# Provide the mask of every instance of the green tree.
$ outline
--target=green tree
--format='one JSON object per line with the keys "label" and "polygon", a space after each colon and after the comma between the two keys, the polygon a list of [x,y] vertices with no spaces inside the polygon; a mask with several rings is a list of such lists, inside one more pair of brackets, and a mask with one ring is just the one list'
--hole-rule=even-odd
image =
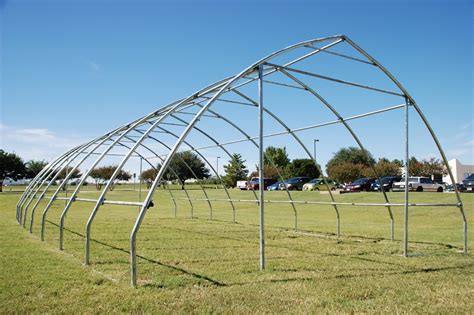
{"label": "green tree", "polygon": [[359,164],[370,166],[371,163],[375,165],[375,160],[372,156],[370,152],[361,150],[361,149],[354,147],[349,147],[347,148],[342,148],[334,154],[334,155],[328,162],[326,166],[327,167],[338,164],[346,163]]}
{"label": "green tree", "polygon": [[288,168],[287,176],[291,177],[302,176],[307,176],[313,178],[317,178],[321,175],[319,170],[314,161],[315,160],[309,159],[295,159],[288,165],[287,170]]}
{"label": "green tree", "polygon": [[[289,165],[290,164],[290,160],[286,151],[285,147],[281,148],[273,147],[274,146],[271,146],[267,147],[264,153],[264,165],[269,165],[274,166],[278,168],[283,169]],[[269,162],[272,161],[273,163]]]}
{"label": "green tree", "polygon": [[[173,156],[165,173],[164,174],[164,178],[169,179],[179,179],[181,183],[183,190],[184,188],[184,183],[186,179],[191,179],[197,177],[196,179],[201,179],[210,177],[210,172],[203,161],[194,153],[190,151],[185,151],[181,152],[178,152]],[[157,167],[160,168],[160,165]]]}
{"label": "green tree", "polygon": [[415,157],[411,157],[409,161],[409,170],[410,176],[423,176],[430,177],[433,175],[438,176],[447,175],[447,170],[443,163],[438,159],[434,158],[426,159],[421,160],[423,161],[418,161]]}
{"label": "green tree", "polygon": [[[402,172],[400,164],[400,161],[395,160],[391,161],[385,158],[380,158],[375,165],[375,170],[376,168],[377,173],[380,177],[387,176],[400,176]],[[368,176],[375,176],[371,168],[367,175]]]}
{"label": "green tree", "polygon": [[[333,158],[330,159],[326,165],[326,169],[328,176],[342,182],[352,181],[357,178],[366,176],[370,174],[369,176],[373,176],[373,172],[370,168],[370,164],[375,164],[375,160],[372,156],[370,152],[361,150],[361,149],[354,147],[349,147],[347,148],[342,148],[334,154]],[[345,170],[348,174],[343,174]]]}
{"label": "green tree", "polygon": [[[99,190],[102,188],[102,185],[108,182],[116,170],[118,166],[114,165],[108,165],[110,166],[105,166],[93,169],[89,175],[91,177],[95,180],[96,189]],[[131,174],[121,169],[118,174],[114,180],[114,183],[112,183],[111,190],[112,190],[114,186],[116,181],[121,181],[119,180],[127,181],[131,178]]]}
{"label": "green tree", "polygon": [[234,187],[239,179],[240,180],[246,179],[249,172],[245,165],[245,160],[243,160],[241,155],[237,153],[234,153],[229,161],[227,165],[224,165],[225,175],[222,179],[227,187]]}
{"label": "green tree", "polygon": [[48,163],[46,161],[42,160],[30,160],[25,164],[26,168],[26,177],[29,178],[33,178],[37,176],[41,171]]}
{"label": "green tree", "polygon": [[152,183],[156,177],[158,173],[158,169],[151,168],[144,171],[140,174],[140,180],[145,182],[147,184],[147,188],[150,188]]}
{"label": "green tree", "polygon": [[26,169],[25,165],[23,161],[19,156],[14,153],[9,153],[4,151],[0,149],[0,192],[2,192],[3,181],[7,178],[12,178],[10,179],[16,180],[22,178],[26,175]]}
{"label": "green tree", "polygon": [[362,164],[344,163],[332,165],[327,168],[328,176],[333,179],[337,180],[337,181],[345,183],[354,181],[355,179],[367,176],[368,167],[366,165]]}
{"label": "green tree", "polygon": [[[66,178],[66,174],[67,175],[69,176],[69,180],[74,179],[76,179],[82,176],[79,169],[75,168],[73,172],[73,167],[69,166],[65,167],[67,168],[62,169],[56,178],[58,180],[62,180]],[[53,175],[55,174],[51,174],[51,177],[55,176]]]}

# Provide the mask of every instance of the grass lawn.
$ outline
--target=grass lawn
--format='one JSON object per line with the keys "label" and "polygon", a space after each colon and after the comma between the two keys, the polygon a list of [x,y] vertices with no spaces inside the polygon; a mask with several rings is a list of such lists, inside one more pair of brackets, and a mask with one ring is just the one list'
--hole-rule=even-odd
{"label": "grass lawn", "polygon": [[[336,225],[334,207],[317,205],[297,205],[299,233],[294,232],[294,212],[289,204],[266,204],[266,246],[267,268],[265,272],[259,272],[259,212],[255,203],[236,203],[236,224],[232,223],[232,208],[228,202],[213,202],[212,222],[207,201],[194,201],[192,207],[187,200],[177,200],[177,214],[166,190],[157,191],[154,198],[155,206],[148,211],[137,239],[139,288],[130,288],[129,255],[129,235],[138,212],[138,207],[105,205],[101,207],[92,227],[91,267],[83,267],[85,223],[94,204],[75,201],[66,219],[64,251],[58,251],[59,229],[59,216],[65,201],[56,200],[48,215],[44,243],[39,238],[41,212],[48,200],[41,201],[35,215],[33,234],[18,226],[15,220],[15,205],[21,195],[7,189],[0,196],[0,312],[72,312],[76,313],[123,312],[197,313],[312,312],[403,312],[470,313],[474,308],[474,264],[472,250],[466,255],[459,253],[462,248],[462,222],[457,207],[410,207],[410,258],[402,258],[403,207],[393,208],[395,216],[395,241],[389,241],[389,217],[386,208],[341,206],[341,238],[335,237]],[[447,193],[412,193],[410,202],[439,203],[456,203],[455,195]],[[462,194],[469,223],[469,244],[474,250],[474,194]],[[139,201],[138,193],[129,186],[120,186],[108,194],[107,200]],[[384,202],[381,193],[358,193],[336,196],[337,201]],[[329,201],[329,196],[311,192],[293,192],[294,200]],[[253,199],[252,192],[231,190],[232,199]],[[80,197],[93,198],[99,195],[91,185],[81,192]],[[266,199],[285,200],[286,192],[266,192]],[[227,198],[222,189],[208,189],[209,198]],[[404,193],[389,193],[392,202],[402,202]],[[193,197],[204,198],[202,190],[194,189],[189,192]],[[171,191],[176,198],[185,197],[184,191],[178,189]]]}

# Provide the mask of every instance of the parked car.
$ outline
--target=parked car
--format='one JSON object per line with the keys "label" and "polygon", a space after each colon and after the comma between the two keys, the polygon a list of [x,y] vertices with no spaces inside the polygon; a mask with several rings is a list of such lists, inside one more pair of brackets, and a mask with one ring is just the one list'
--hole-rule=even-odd
{"label": "parked car", "polygon": [[372,183],[376,182],[375,181],[374,179],[370,178],[359,178],[351,183],[346,185],[345,190],[348,191],[370,191]]}
{"label": "parked car", "polygon": [[[409,177],[408,180],[409,183],[407,188],[411,191],[430,191],[443,192],[445,188],[444,185],[434,182],[428,177]],[[403,177],[399,182],[393,183],[392,190],[395,191],[405,191],[405,181]]]}
{"label": "parked car", "polygon": [[[307,191],[324,191],[328,190],[328,188],[333,191],[336,190],[337,183],[333,180],[328,178],[324,179],[325,178],[318,178],[310,181],[303,185],[303,186],[302,190]],[[326,184],[327,181],[327,186]]]}
{"label": "parked car", "polygon": [[[463,185],[465,184],[456,183],[457,188],[459,192],[465,192],[467,190],[465,186]],[[445,191],[455,191],[454,186],[451,184],[449,184],[445,186]]]}
{"label": "parked car", "polygon": [[267,189],[269,191],[281,190],[281,186],[282,187],[284,183],[283,181],[279,181],[273,184],[268,186]]}
{"label": "parked car", "polygon": [[382,183],[382,187],[377,179],[371,186],[371,191],[383,191],[391,191],[394,182],[400,182],[402,178],[401,176],[385,176],[380,178],[380,179]]}
{"label": "parked car", "polygon": [[[260,178],[257,177],[253,178],[248,182],[247,189],[250,190],[259,190],[259,179]],[[276,181],[276,180],[268,178],[264,178],[264,185],[263,189],[265,190],[269,186],[275,183]]]}
{"label": "parked car", "polygon": [[282,190],[286,190],[284,189],[291,190],[302,190],[304,184],[311,180],[311,178],[307,177],[295,177],[285,181],[281,187]]}
{"label": "parked car", "polygon": [[466,191],[469,192],[474,192],[474,173],[473,173],[463,180],[463,184],[466,188]]}
{"label": "parked car", "polygon": [[237,181],[236,186],[236,188],[239,188],[241,190],[246,190],[248,185],[248,181],[244,180],[240,181]]}
{"label": "parked car", "polygon": [[253,177],[248,181],[246,180],[237,181],[236,188],[239,188],[241,190],[247,190],[249,185],[249,181],[254,181],[258,181],[258,177]]}

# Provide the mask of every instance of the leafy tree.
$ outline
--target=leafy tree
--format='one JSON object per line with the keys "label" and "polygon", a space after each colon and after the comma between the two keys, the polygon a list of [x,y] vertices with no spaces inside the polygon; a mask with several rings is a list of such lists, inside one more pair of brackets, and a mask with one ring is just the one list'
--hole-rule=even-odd
{"label": "leafy tree", "polygon": [[144,171],[140,174],[140,180],[145,182],[147,184],[147,188],[150,188],[152,183],[156,177],[158,173],[158,170],[153,168],[151,168]]}
{"label": "leafy tree", "polygon": [[358,148],[352,147],[342,148],[334,154],[333,158],[329,160],[326,166],[327,169],[335,165],[346,163],[361,164],[366,166],[370,166],[370,164],[375,164],[375,160],[372,156],[370,152],[366,151],[366,152]]}
{"label": "leafy tree", "polygon": [[[55,178],[58,180],[62,180],[66,178],[66,175],[68,175],[70,180],[78,178],[82,176],[79,169],[76,168],[74,171],[72,171],[73,167],[69,166],[63,169],[62,169],[58,176]],[[55,174],[51,174],[51,177],[55,176],[53,175]]]}
{"label": "leafy tree", "polygon": [[26,175],[26,169],[22,159],[14,153],[10,153],[3,151],[5,150],[0,149],[0,192],[2,192],[2,188],[4,179],[8,177],[15,180],[22,178]]}
{"label": "leafy tree", "polygon": [[295,159],[288,165],[287,169],[288,169],[287,175],[290,177],[303,176],[307,176],[313,178],[317,178],[321,175],[319,170],[314,161],[315,160],[309,159]]}
{"label": "leafy tree", "polygon": [[[280,175],[285,179],[289,178],[286,173],[286,169],[282,169],[269,165],[265,164],[264,167],[264,178],[269,178],[274,179],[279,181],[281,179]],[[249,177],[251,178],[254,177],[259,177],[259,169],[257,164],[256,166],[256,170],[251,173]]]}
{"label": "leafy tree", "polygon": [[[110,165],[109,166],[105,166],[97,168],[94,168],[89,175],[91,177],[95,180],[96,188],[98,190],[100,190],[103,184],[107,183],[107,181],[111,178],[113,174],[116,170],[118,166]],[[119,180],[127,181],[131,178],[131,174],[123,170],[120,170],[114,181],[121,181]],[[111,189],[112,190],[113,189],[113,185],[112,184]]]}
{"label": "leafy tree", "polygon": [[[73,172],[73,167],[69,166],[65,167],[67,168],[62,169],[56,178],[56,180],[62,181],[67,177],[65,176],[69,176],[69,180],[77,179],[78,178],[82,176],[79,169],[75,168]],[[62,190],[66,190],[66,186],[65,184],[62,188]],[[51,174],[50,176],[51,178],[55,176],[55,174]]]}
{"label": "leafy tree", "polygon": [[33,178],[40,173],[43,168],[48,164],[46,161],[42,160],[30,160],[25,164],[26,168],[26,177],[29,178]]}
{"label": "leafy tree", "polygon": [[[377,172],[377,173],[380,177],[387,176],[400,176],[402,172],[401,170],[400,161],[396,160],[391,161],[385,158],[382,158],[378,160],[379,161],[375,164],[375,168]],[[374,176],[372,169],[370,169],[370,172],[368,172],[367,176]]]}
{"label": "leafy tree", "polygon": [[425,159],[419,162],[415,157],[411,157],[409,161],[409,172],[410,176],[423,176],[430,177],[433,175],[447,175],[447,170],[443,163],[438,159],[434,158],[430,158],[429,160]]}
{"label": "leafy tree", "polygon": [[[190,151],[185,151],[181,152],[178,152],[174,155],[169,164],[168,168],[164,174],[164,178],[169,179],[179,179],[182,185],[182,189],[184,189],[184,184],[185,180],[197,177],[197,179],[201,179],[210,177],[210,172],[203,161],[194,153]],[[160,165],[157,166],[160,168]]]}
{"label": "leafy tree", "polygon": [[156,178],[158,171],[157,169],[151,168],[144,171],[140,174],[140,180],[145,181],[152,181]]}
{"label": "leafy tree", "polygon": [[232,156],[231,160],[229,160],[229,164],[223,166],[226,174],[223,178],[224,182],[227,187],[231,187],[235,186],[235,185],[238,180],[242,180],[247,178],[248,170],[245,165],[245,160],[243,160],[241,155],[235,152]]}
{"label": "leafy tree", "polygon": [[344,183],[351,182],[358,178],[367,176],[368,167],[363,164],[355,164],[347,162],[346,163],[342,163],[329,166],[327,169],[328,176],[331,178]]}
{"label": "leafy tree", "polygon": [[[269,165],[274,166],[278,168],[283,169],[289,165],[290,164],[290,160],[286,151],[285,147],[281,148],[273,147],[274,146],[271,146],[267,147],[264,153],[264,165]],[[269,162],[272,161],[273,163]]]}

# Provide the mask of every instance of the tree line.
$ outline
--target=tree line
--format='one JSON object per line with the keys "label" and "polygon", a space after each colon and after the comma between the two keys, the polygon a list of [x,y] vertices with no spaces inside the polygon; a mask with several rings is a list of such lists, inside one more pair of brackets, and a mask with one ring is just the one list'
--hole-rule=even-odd
{"label": "tree line", "polygon": [[[353,147],[347,147],[335,152],[333,156],[326,164],[326,172],[329,177],[340,182],[350,182],[361,177],[375,177],[375,171],[380,176],[402,176],[403,161],[395,159],[391,160],[384,158],[375,159],[370,152]],[[290,159],[285,147],[281,148],[270,146],[264,151],[264,177],[279,180],[299,176],[306,176],[312,178],[317,178],[321,176],[321,167],[312,159]],[[163,176],[163,180],[174,181],[184,187],[186,179],[211,179],[211,172],[204,161],[192,151],[183,151],[175,154]],[[47,165],[47,161],[31,160],[24,162],[18,155],[0,150],[0,192],[5,178],[16,180],[24,178],[33,178]],[[255,170],[250,173],[240,153],[234,153],[224,166],[225,174],[220,178],[215,177],[216,182],[222,182],[229,187],[235,187],[237,180],[246,180],[252,177],[258,177],[258,165],[255,165]],[[413,157],[409,160],[410,166],[410,176],[421,176],[446,175],[446,169],[440,160],[433,158],[420,161]],[[117,169],[117,165],[108,165],[95,168],[90,172],[89,176],[94,179],[96,188],[101,189],[103,185],[107,183]],[[68,176],[70,180],[82,177],[81,171],[77,168],[73,172],[73,167],[68,166],[62,170],[60,174],[52,174],[51,179],[56,175],[56,180],[60,182]],[[160,162],[157,165],[140,173],[139,178],[150,185],[156,177],[161,167]],[[121,170],[115,178],[114,183],[118,181],[128,181],[133,177],[129,172]]]}

